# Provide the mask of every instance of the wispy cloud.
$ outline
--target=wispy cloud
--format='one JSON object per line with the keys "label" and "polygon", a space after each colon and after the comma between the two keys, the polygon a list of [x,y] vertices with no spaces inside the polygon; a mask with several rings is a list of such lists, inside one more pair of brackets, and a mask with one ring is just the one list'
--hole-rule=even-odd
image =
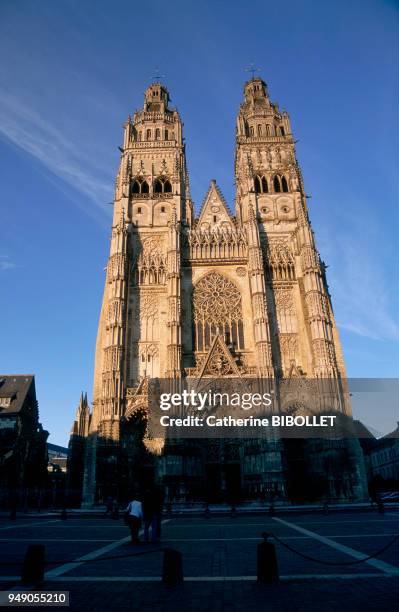
{"label": "wispy cloud", "polygon": [[96,206],[107,213],[106,203],[112,198],[112,182],[111,175],[105,176],[104,171],[93,163],[96,157],[93,151],[92,159],[88,158],[82,145],[67,137],[66,132],[60,129],[38,112],[25,104],[19,97],[2,92],[0,96],[0,134],[18,147],[31,155],[39,161],[52,173],[89,198],[88,207]]}
{"label": "wispy cloud", "polygon": [[4,271],[12,269],[16,268],[16,264],[12,261],[8,255],[0,255],[0,271]]}
{"label": "wispy cloud", "polygon": [[381,240],[375,219],[368,224],[364,215],[360,218],[355,215],[351,216],[346,212],[345,220],[337,218],[333,221],[334,227],[337,222],[337,230],[334,234],[332,225],[328,239],[322,232],[322,256],[326,256],[330,267],[327,275],[330,286],[337,323],[340,327],[360,336],[375,340],[399,340],[399,321],[396,315],[394,302],[396,277],[391,265],[387,266],[388,253],[382,253]]}

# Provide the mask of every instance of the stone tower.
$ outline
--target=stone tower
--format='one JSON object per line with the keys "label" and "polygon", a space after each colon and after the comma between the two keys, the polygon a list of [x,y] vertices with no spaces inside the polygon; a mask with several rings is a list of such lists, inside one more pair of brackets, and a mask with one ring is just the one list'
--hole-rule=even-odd
{"label": "stone tower", "polygon": [[300,170],[295,153],[295,145],[288,114],[279,110],[278,105],[270,101],[266,85],[260,78],[254,78],[244,85],[244,99],[237,120],[237,137],[235,172],[237,189],[236,210],[237,217],[242,223],[253,226],[253,254],[248,253],[249,266],[255,260],[260,273],[259,281],[251,276],[255,319],[261,322],[258,326],[268,328],[258,342],[259,360],[269,372],[271,368],[277,376],[289,376],[292,367],[299,368],[309,377],[345,378],[345,371],[340,344],[335,324],[326,282],[324,266],[318,254],[308,217],[305,191]]}
{"label": "stone tower", "polygon": [[[164,485],[169,500],[204,499],[205,491],[248,498],[269,493],[284,500],[296,495],[292,484],[299,476],[291,471],[298,452],[320,481],[324,471],[316,456],[320,456],[320,445],[292,449],[280,440],[191,442],[177,441],[160,448],[145,436],[147,380],[155,378],[183,379],[217,377],[241,377],[281,381],[327,379],[329,408],[350,415],[343,359],[325,277],[325,269],[317,251],[308,217],[306,197],[288,114],[270,101],[266,85],[261,78],[253,78],[244,85],[244,99],[237,116],[235,170],[236,188],[235,212],[233,216],[216,182],[212,180],[197,218],[190,196],[181,119],[176,109],[169,108],[169,93],[164,85],[155,82],[145,91],[144,108],[127,119],[116,182],[111,244],[97,339],[92,417],[86,447],[83,502],[89,504],[110,494],[124,497],[133,480],[136,484],[152,478]],[[328,477],[328,496],[362,496],[362,476],[358,468],[358,450],[350,450],[351,462],[338,486],[334,475]],[[304,412],[312,407],[296,402],[279,409]],[[327,455],[334,460],[337,451],[329,449]]]}

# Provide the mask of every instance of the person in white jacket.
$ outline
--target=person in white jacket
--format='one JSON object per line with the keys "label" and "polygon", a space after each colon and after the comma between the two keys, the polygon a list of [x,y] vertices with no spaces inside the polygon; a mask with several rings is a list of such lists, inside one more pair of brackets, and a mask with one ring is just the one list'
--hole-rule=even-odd
{"label": "person in white jacket", "polygon": [[131,542],[135,544],[139,542],[139,530],[141,525],[142,517],[143,519],[142,505],[141,501],[134,498],[129,503],[125,511],[126,515],[127,524],[130,530],[131,534]]}

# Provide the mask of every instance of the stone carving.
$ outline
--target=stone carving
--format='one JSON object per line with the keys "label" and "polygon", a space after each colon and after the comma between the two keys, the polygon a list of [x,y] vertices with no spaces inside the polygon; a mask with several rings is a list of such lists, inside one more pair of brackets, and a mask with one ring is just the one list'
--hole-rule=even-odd
{"label": "stone carving", "polygon": [[201,351],[209,348],[216,335],[220,335],[226,339],[227,344],[232,343],[238,348],[243,348],[244,343],[241,295],[239,290],[229,279],[217,273],[213,272],[208,274],[199,281],[194,288],[192,302],[192,310],[196,333],[196,348]]}
{"label": "stone carving", "polygon": [[111,256],[110,256],[107,268],[107,279],[109,283],[113,282],[113,281],[123,277],[126,271],[126,259],[124,255],[117,253]]}
{"label": "stone carving", "polygon": [[140,295],[140,312],[141,316],[148,318],[155,318],[158,312],[158,302],[155,296],[151,293],[147,293],[141,292]]}
{"label": "stone carving", "polygon": [[159,352],[159,348],[158,344],[145,342],[140,342],[139,344],[139,348],[138,352],[140,357],[144,356],[146,361],[149,355],[152,357],[158,356]]}
{"label": "stone carving", "polygon": [[241,305],[241,294],[235,285],[225,277],[217,273],[210,273],[204,277],[199,281],[194,289],[193,304],[194,320],[205,319],[210,323],[218,324],[229,319],[237,320],[242,318]]}
{"label": "stone carving", "polygon": [[135,264],[134,273],[133,277],[137,285],[164,285],[166,282],[166,258],[164,252],[164,237],[155,235],[148,237],[143,240],[142,244],[137,247],[138,255]]}
{"label": "stone carving", "polygon": [[301,255],[303,270],[318,269],[319,265],[319,259],[314,250],[311,246],[307,246],[302,249]]}
{"label": "stone carving", "polygon": [[147,237],[143,239],[142,247],[141,248],[142,252],[146,255],[150,254],[152,255],[156,253],[158,254],[162,254],[164,250],[164,237],[160,235],[155,235],[153,236]]}
{"label": "stone carving", "polygon": [[286,241],[280,239],[263,244],[263,256],[265,261],[267,273],[269,280],[277,281],[286,280],[295,280],[295,261],[290,247]]}
{"label": "stone carving", "polygon": [[290,289],[276,288],[274,291],[274,298],[277,309],[283,311],[287,313],[293,314],[295,311],[294,307],[292,291]]}
{"label": "stone carving", "polygon": [[236,374],[236,370],[232,366],[231,362],[226,356],[223,350],[218,345],[210,358],[202,375],[223,376],[232,375]]}
{"label": "stone carving", "polygon": [[121,304],[120,300],[114,300],[110,302],[109,301],[107,312],[107,326],[114,325],[119,322],[120,322],[120,317],[119,317],[121,309],[120,308]]}
{"label": "stone carving", "polygon": [[298,338],[297,334],[280,334],[279,337],[280,349],[282,357],[283,362],[285,366],[285,371],[291,363],[291,362],[296,360],[298,352]]}
{"label": "stone carving", "polygon": [[188,248],[189,259],[234,259],[246,257],[247,251],[247,239],[244,230],[223,226],[212,229],[208,225],[203,224],[203,228],[198,228],[188,231],[185,243]]}

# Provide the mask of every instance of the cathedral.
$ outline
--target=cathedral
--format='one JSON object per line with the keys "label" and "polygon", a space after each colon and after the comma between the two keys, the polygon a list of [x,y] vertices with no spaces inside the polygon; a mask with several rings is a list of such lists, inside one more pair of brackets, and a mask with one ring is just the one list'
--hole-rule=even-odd
{"label": "cathedral", "polygon": [[[110,250],[97,337],[92,412],[86,402],[80,402],[69,445],[84,441],[84,470],[80,500],[86,506],[100,502],[110,495],[126,500],[131,489],[155,482],[164,488],[166,499],[172,502],[208,502],[268,499],[285,503],[320,499],[361,500],[366,494],[361,451],[357,440],[285,440],[275,435],[265,439],[233,440],[155,439],[147,432],[148,382],[155,379],[183,380],[224,378],[273,380],[279,385],[294,380],[300,390],[311,380],[327,380],[331,388],[329,409],[350,419],[350,397],[345,385],[345,367],[325,274],[309,221],[304,184],[297,158],[289,115],[270,100],[266,83],[257,76],[246,82],[236,124],[235,178],[236,192],[233,212],[215,181],[211,180],[200,210],[196,212],[191,198],[181,116],[170,104],[168,89],[160,82],[152,83],[145,92],[143,108],[126,119],[116,184]],[[290,404],[281,407],[285,412],[306,414],[318,411],[293,393]]]}

